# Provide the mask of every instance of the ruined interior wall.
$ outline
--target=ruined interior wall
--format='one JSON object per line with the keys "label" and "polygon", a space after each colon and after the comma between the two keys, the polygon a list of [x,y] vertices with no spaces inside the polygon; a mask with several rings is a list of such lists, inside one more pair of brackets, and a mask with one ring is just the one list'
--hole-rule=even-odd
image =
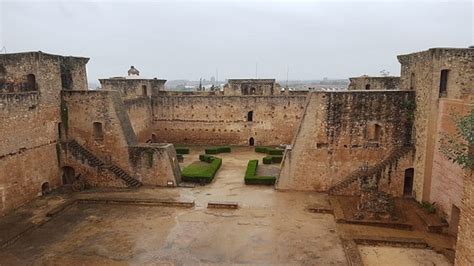
{"label": "ruined interior wall", "polygon": [[460,224],[458,230],[458,236],[456,246],[456,252],[455,265],[474,265],[474,229],[474,180],[473,171],[471,170],[465,172],[464,179],[464,185],[463,183],[464,191],[461,206]]}
{"label": "ruined interior wall", "polygon": [[[181,143],[215,145],[221,144],[248,145],[249,138],[253,137],[256,145],[277,145],[290,143],[293,135],[293,130],[296,126],[302,114],[305,96],[172,96],[158,96],[152,98],[153,118],[153,133],[156,137],[157,142]],[[247,122],[247,115],[249,111],[253,111],[253,122]]]}
{"label": "ruined interior wall", "polygon": [[415,133],[415,145],[416,149],[415,162],[415,183],[414,187],[416,199],[419,201],[423,200],[430,201],[430,197],[433,165],[437,135],[437,124],[439,101],[440,96],[439,93],[441,70],[446,69],[450,69],[447,88],[447,95],[443,98],[452,99],[459,99],[467,102],[472,101],[474,78],[474,49],[430,49],[430,50],[422,52],[399,56],[398,58],[401,64],[401,89],[407,90],[413,87],[416,92],[416,107],[414,127]]}
{"label": "ruined interior wall", "polygon": [[136,135],[138,142],[143,143],[151,138],[151,125],[152,119],[150,97],[141,97],[136,99],[124,100],[124,107],[125,107],[134,131]]}
{"label": "ruined interior wall", "polygon": [[[114,103],[114,95],[120,100],[119,92],[115,91],[102,91],[63,91],[62,94],[67,110],[62,112],[62,115],[68,117],[68,124],[65,129],[66,130],[68,139],[73,139],[92,152],[98,157],[105,161],[109,158],[126,171],[130,171],[128,156],[128,149],[127,132],[123,129],[121,121],[116,111],[116,107]],[[93,122],[101,122],[103,131],[103,138],[98,140],[95,136]],[[98,176],[90,176],[90,182],[94,182],[93,178],[101,178]],[[72,162],[64,162],[69,165]]]}
{"label": "ruined interior wall", "polygon": [[400,86],[400,77],[372,77],[366,76],[368,77],[361,76],[363,77],[356,77],[350,78],[350,83],[347,90],[366,90],[366,85],[370,84],[370,90],[398,90]]}
{"label": "ruined interior wall", "polygon": [[59,109],[59,94],[60,86],[58,57],[31,53],[0,56],[1,62],[6,70],[7,77],[10,81],[23,80],[26,75],[35,74],[38,91],[18,93],[0,93],[0,203],[0,215],[24,204],[41,194],[41,185],[47,181],[52,189],[59,184],[59,172],[56,145],[58,137]]}
{"label": "ruined interior wall", "polygon": [[460,166],[445,158],[443,154],[439,150],[441,137],[443,133],[454,136],[456,133],[456,127],[452,119],[454,114],[465,115],[469,110],[469,106],[465,102],[458,100],[444,99],[440,99],[439,104],[439,108],[436,139],[434,153],[434,157],[432,173],[431,194],[430,200],[436,202],[437,206],[441,212],[445,214],[447,221],[451,221],[451,213],[453,204],[460,209],[462,194],[463,196],[463,181],[464,171]]}
{"label": "ruined interior wall", "polygon": [[[358,169],[367,162],[369,166],[376,164],[386,157],[394,148],[402,145],[409,134],[410,128],[408,120],[410,110],[403,104],[413,100],[413,93],[396,91],[384,92],[371,92],[360,91],[356,92],[311,92],[301,123],[296,130],[291,150],[286,151],[277,188],[281,189],[325,191],[336,183],[346,178],[349,174]],[[405,161],[401,160],[393,170],[391,174],[386,176],[390,180],[390,185],[382,186],[385,190],[392,191],[398,195],[402,192],[399,186],[403,181],[399,180],[403,175],[405,169],[412,166],[408,156]],[[379,124],[382,128],[379,140],[371,140],[371,131],[375,123]]]}

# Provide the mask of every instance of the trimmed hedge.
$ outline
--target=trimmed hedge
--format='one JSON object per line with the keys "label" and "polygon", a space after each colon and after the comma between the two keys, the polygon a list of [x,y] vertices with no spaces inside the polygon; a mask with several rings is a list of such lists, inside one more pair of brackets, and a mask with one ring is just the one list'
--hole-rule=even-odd
{"label": "trimmed hedge", "polygon": [[247,169],[245,175],[245,179],[253,177],[256,175],[257,168],[258,164],[258,160],[249,160],[247,167]]}
{"label": "trimmed hedge", "polygon": [[281,163],[283,156],[277,155],[269,155],[265,157],[262,160],[264,164]]}
{"label": "trimmed hedge", "polygon": [[[199,162],[195,162],[185,167],[182,172],[182,180],[186,182],[195,182],[203,184],[212,182],[215,175],[222,164],[222,159],[217,157],[212,156],[204,157],[203,156],[203,160],[211,160],[207,163]],[[201,160],[201,155],[200,158]]]}
{"label": "trimmed hedge", "polygon": [[230,146],[220,146],[218,147],[214,147],[206,148],[205,151],[206,154],[213,154],[226,153],[230,153],[231,151],[231,150]]}
{"label": "trimmed hedge", "polygon": [[250,160],[248,163],[247,168],[244,179],[245,184],[250,185],[274,185],[275,183],[276,178],[273,176],[256,176],[257,169],[258,165],[258,160]]}
{"label": "trimmed hedge", "polygon": [[255,148],[255,152],[262,153],[266,153],[270,155],[283,155],[284,151],[283,149],[272,148],[270,147],[256,146]]}
{"label": "trimmed hedge", "polygon": [[185,147],[175,147],[176,153],[179,154],[189,154],[189,148]]}
{"label": "trimmed hedge", "polygon": [[245,180],[245,184],[250,185],[274,185],[276,180],[277,179],[273,176],[253,176],[255,177],[247,178]]}

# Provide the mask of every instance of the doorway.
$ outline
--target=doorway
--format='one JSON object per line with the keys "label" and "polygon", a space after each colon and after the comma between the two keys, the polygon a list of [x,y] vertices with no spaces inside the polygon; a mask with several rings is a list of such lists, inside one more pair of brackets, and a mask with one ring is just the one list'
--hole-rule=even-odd
{"label": "doorway", "polygon": [[249,146],[254,146],[255,142],[255,141],[253,137],[252,136],[249,140]]}
{"label": "doorway", "polygon": [[403,191],[403,196],[406,197],[412,197],[413,189],[413,188],[414,168],[409,168],[405,170],[404,184]]}

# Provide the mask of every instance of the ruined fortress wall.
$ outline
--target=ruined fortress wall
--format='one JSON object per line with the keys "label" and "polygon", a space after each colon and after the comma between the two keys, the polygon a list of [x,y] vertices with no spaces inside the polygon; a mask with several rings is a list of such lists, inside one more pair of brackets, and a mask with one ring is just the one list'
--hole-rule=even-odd
{"label": "ruined fortress wall", "polygon": [[412,89],[416,91],[416,108],[414,125],[416,154],[415,157],[415,182],[414,186],[416,199],[419,201],[423,200],[430,201],[431,181],[437,134],[437,130],[438,108],[440,95],[439,91],[440,85],[441,70],[449,70],[447,86],[447,94],[441,97],[452,99],[457,99],[468,102],[472,101],[474,78],[474,49],[452,49],[436,48],[427,51],[398,56],[401,66],[401,90],[407,90]]}
{"label": "ruined fortress wall", "polygon": [[473,170],[465,173],[464,178],[464,185],[463,183],[464,191],[461,206],[461,211],[460,222],[458,232],[458,237],[456,245],[456,252],[455,265],[474,265],[474,230],[472,230],[474,227],[474,181]]}
{"label": "ruined fortress wall", "polygon": [[[325,191],[338,182],[346,178],[349,174],[358,169],[366,162],[370,166],[379,162],[389,154],[394,149],[403,145],[405,140],[410,138],[409,110],[405,107],[408,102],[413,100],[413,93],[396,91],[378,92],[361,92],[314,92],[310,94],[302,120],[295,132],[295,137],[292,143],[292,149],[286,152],[277,186],[280,189],[307,190]],[[402,181],[405,169],[411,167],[411,159],[407,157],[401,159],[392,166],[392,172],[382,178],[391,179],[383,189],[394,193],[397,197],[403,192],[399,185]],[[376,124],[380,126],[378,138],[374,138],[374,128]]]}
{"label": "ruined fortress wall", "polygon": [[[221,144],[248,145],[250,137],[255,139],[255,145],[270,145],[289,144],[293,136],[293,132],[301,117],[306,96],[178,96],[174,96],[157,96],[152,98],[153,120],[153,133],[157,142],[181,143],[215,145]],[[247,121],[249,111],[253,112],[253,121]]]}
{"label": "ruined fortress wall", "polygon": [[0,63],[6,71],[7,82],[11,84],[19,84],[24,82],[26,75],[33,74],[36,78],[36,87],[34,91],[8,93],[0,93],[0,157],[0,209],[0,216],[8,211],[24,204],[41,194],[41,185],[47,181],[52,188],[59,185],[59,179],[58,156],[56,146],[58,136],[59,110],[59,90],[60,86],[59,71],[59,62],[56,57],[34,53],[20,54],[4,55],[0,56]]}
{"label": "ruined fortress wall", "polygon": [[136,135],[138,142],[143,143],[150,139],[152,130],[151,129],[152,117],[150,99],[149,97],[141,97],[134,99],[124,100],[124,106],[126,109],[134,131]]}
{"label": "ruined fortress wall", "polygon": [[354,77],[349,79],[350,83],[347,90],[398,90],[400,86],[400,77],[375,77],[364,76],[360,77]]}
{"label": "ruined fortress wall", "polygon": [[[131,170],[129,166],[128,145],[137,143],[125,110],[121,113],[116,106],[121,103],[123,109],[122,99],[117,91],[98,91],[63,91],[62,94],[65,107],[62,111],[62,116],[67,117],[69,122],[65,126],[68,139],[73,139],[92,152],[97,156],[103,160],[111,159],[111,161],[117,164],[122,168],[127,171]],[[94,129],[94,123],[100,123],[102,128],[102,135],[100,138]],[[91,179],[100,177],[94,175]]]}
{"label": "ruined fortress wall", "polygon": [[461,200],[463,193],[463,181],[464,171],[460,166],[445,158],[445,156],[439,151],[440,143],[443,134],[448,134],[454,136],[456,133],[456,127],[452,119],[454,114],[466,114],[469,110],[469,105],[460,100],[440,99],[439,104],[438,122],[437,124],[433,166],[432,172],[431,193],[430,200],[436,202],[438,209],[446,215],[447,221],[450,221],[452,212],[453,205],[460,208],[461,204]]}

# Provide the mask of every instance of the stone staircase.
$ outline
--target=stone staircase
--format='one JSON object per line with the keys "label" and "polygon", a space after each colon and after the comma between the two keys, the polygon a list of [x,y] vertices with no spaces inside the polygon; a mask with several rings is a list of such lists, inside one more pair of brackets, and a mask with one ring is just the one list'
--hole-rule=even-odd
{"label": "stone staircase", "polygon": [[409,152],[413,150],[413,146],[409,145],[405,146],[401,146],[394,149],[385,159],[374,165],[370,167],[366,170],[359,169],[351,173],[345,178],[334,185],[327,190],[330,195],[334,195],[348,187],[355,182],[360,178],[364,176],[372,176],[381,174],[386,168],[388,166],[395,163],[398,160],[404,156]]}
{"label": "stone staircase", "polygon": [[80,161],[87,164],[91,166],[109,170],[116,176],[124,181],[129,187],[134,188],[138,188],[143,184],[135,178],[131,176],[117,165],[111,162],[106,163],[84,147],[74,140],[69,140],[71,141],[66,142],[68,148],[73,156]]}

